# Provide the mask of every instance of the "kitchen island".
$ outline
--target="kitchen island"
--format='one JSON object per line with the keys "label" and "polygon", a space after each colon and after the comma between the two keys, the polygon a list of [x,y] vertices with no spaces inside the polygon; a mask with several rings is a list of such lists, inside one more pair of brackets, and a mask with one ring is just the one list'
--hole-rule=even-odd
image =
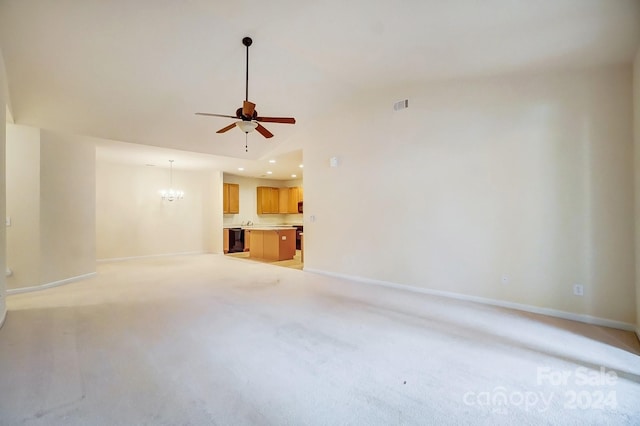
{"label": "kitchen island", "polygon": [[251,258],[275,261],[288,260],[293,259],[296,253],[296,229],[293,227],[254,227],[250,228],[245,228],[245,233],[250,232],[249,251]]}

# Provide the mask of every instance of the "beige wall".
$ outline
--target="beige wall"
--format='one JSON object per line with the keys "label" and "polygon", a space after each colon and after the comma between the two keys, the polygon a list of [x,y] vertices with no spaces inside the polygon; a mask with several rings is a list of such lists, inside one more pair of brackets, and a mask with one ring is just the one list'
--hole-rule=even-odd
{"label": "beige wall", "polygon": [[240,205],[239,214],[224,214],[224,225],[239,225],[251,221],[255,224],[271,224],[302,223],[302,214],[269,214],[257,215],[257,192],[256,188],[259,186],[282,187],[302,186],[302,180],[300,179],[283,181],[279,180],[251,178],[225,173],[223,179],[225,183],[235,183],[239,184],[240,196]]}
{"label": "beige wall", "polygon": [[9,278],[9,288],[14,289],[52,284],[84,276],[95,272],[95,149],[92,139],[58,134],[30,127],[10,124],[8,128],[7,153],[10,164],[7,168],[7,211],[11,218],[12,226],[8,228],[7,258],[14,275]]}
{"label": "beige wall", "polygon": [[[633,211],[632,117],[630,97],[632,81],[630,65],[582,71],[407,86],[391,90],[365,93],[336,109],[332,116],[312,127],[305,139],[305,269],[334,273],[591,316],[630,324],[635,322]],[[410,108],[394,113],[392,103],[408,97]],[[585,297],[573,296],[572,284],[585,285]],[[329,157],[338,156],[340,167],[329,168]],[[508,276],[508,285],[501,282],[502,275]]]}
{"label": "beige wall", "polygon": [[[3,323],[6,315],[6,277],[2,272],[6,267],[6,228],[0,225],[0,319],[0,327]],[[6,176],[5,169],[5,152],[6,130],[6,121],[0,118],[0,218],[5,217],[6,203],[5,190],[6,186],[5,181]],[[4,110],[9,103],[9,98],[3,56],[0,49],[0,107]]]}
{"label": "beige wall", "polygon": [[95,272],[95,146],[92,139],[58,134],[41,129],[40,196],[41,268],[41,283],[49,283]]}
{"label": "beige wall", "polygon": [[636,276],[635,286],[636,294],[636,333],[640,339],[640,50],[639,48],[634,62],[633,103],[634,112],[635,168],[635,254]]}
{"label": "beige wall", "polygon": [[40,133],[40,129],[12,124],[7,124],[6,158],[7,162],[6,168],[7,184],[6,204],[7,208],[6,214],[11,220],[11,226],[6,228],[7,236],[7,267],[11,269],[12,275],[7,278],[7,285],[9,289],[34,286],[42,284],[40,274]]}
{"label": "beige wall", "polygon": [[183,200],[170,202],[162,200],[159,191],[169,186],[169,168],[127,165],[98,160],[96,170],[96,200],[97,208],[96,225],[97,259],[108,259],[197,252],[222,252],[222,236],[221,197],[221,174],[209,171],[182,171],[177,164],[173,171],[174,186],[186,192]]}

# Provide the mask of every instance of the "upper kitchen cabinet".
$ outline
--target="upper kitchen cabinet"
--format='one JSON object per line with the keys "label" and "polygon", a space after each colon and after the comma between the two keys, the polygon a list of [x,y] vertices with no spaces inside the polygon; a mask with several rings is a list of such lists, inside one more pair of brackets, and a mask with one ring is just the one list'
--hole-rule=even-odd
{"label": "upper kitchen cabinet", "polygon": [[268,187],[257,187],[257,214],[289,214],[298,213],[298,202],[303,201],[302,194],[302,187],[286,187],[282,188]]}
{"label": "upper kitchen cabinet", "polygon": [[283,187],[285,188],[279,188],[279,213],[289,213],[289,188]]}
{"label": "upper kitchen cabinet", "polygon": [[274,214],[280,213],[279,208],[279,188],[267,187],[262,187],[258,186],[257,189],[257,214]]}
{"label": "upper kitchen cabinet", "polygon": [[239,214],[239,184],[227,183],[223,183],[223,214]]}
{"label": "upper kitchen cabinet", "polygon": [[298,203],[303,201],[303,191],[302,187],[289,187],[288,190],[288,200],[287,207],[288,211],[285,213],[298,213]]}

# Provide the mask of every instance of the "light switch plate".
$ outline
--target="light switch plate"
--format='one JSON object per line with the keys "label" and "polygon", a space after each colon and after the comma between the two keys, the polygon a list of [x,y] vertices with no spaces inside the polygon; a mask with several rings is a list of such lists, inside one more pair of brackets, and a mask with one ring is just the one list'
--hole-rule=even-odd
{"label": "light switch plate", "polygon": [[573,289],[573,291],[574,295],[579,296],[584,296],[584,286],[581,284],[574,284]]}

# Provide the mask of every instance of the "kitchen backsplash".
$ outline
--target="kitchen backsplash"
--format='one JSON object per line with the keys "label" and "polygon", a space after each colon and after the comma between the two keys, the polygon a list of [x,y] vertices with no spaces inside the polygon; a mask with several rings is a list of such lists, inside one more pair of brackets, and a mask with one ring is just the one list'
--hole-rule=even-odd
{"label": "kitchen backsplash", "polygon": [[225,214],[223,217],[223,226],[246,224],[249,220],[255,225],[266,225],[289,224],[303,224],[303,214],[279,214],[257,215],[255,212],[253,215],[249,214],[243,214],[241,207],[240,214]]}

